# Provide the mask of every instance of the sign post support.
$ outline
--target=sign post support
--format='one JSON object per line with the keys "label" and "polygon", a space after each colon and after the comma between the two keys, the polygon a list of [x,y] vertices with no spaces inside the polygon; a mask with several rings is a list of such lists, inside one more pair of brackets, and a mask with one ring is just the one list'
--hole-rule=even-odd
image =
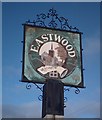
{"label": "sign post support", "polygon": [[62,82],[58,80],[56,80],[50,79],[50,81],[49,79],[47,83],[46,81],[46,83],[43,87],[43,94],[42,109],[42,118],[49,118],[56,119],[57,117],[59,118],[63,118],[64,116],[64,87]]}
{"label": "sign post support", "polygon": [[[81,37],[82,33],[75,27],[69,26],[68,21],[66,18],[58,16],[58,15],[54,9],[50,9],[47,15],[42,13],[38,15],[37,14],[37,19],[32,21],[28,20],[24,25],[24,37],[23,46],[22,77],[22,82],[32,83],[36,84],[36,83],[40,84],[44,84],[43,89],[43,91],[40,87],[36,86],[43,92],[42,107],[42,118],[51,118],[52,120],[64,118],[64,91],[69,90],[67,89],[65,90],[64,87],[65,86],[75,87],[77,89],[75,92],[76,94],[80,93],[78,88],[84,88],[83,74],[82,53],[82,48]],[[48,21],[49,19],[48,25],[44,22],[46,18]],[[59,23],[62,26],[58,27]]]}

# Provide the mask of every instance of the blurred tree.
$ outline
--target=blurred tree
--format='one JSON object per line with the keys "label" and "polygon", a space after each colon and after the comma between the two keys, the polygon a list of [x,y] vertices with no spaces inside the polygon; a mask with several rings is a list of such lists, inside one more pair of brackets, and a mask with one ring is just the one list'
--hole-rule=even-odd
{"label": "blurred tree", "polygon": [[58,53],[58,58],[59,56],[62,61],[61,63],[62,63],[63,65],[68,55],[67,56],[67,52],[63,46],[59,44],[60,45],[56,48],[54,49],[56,49]]}

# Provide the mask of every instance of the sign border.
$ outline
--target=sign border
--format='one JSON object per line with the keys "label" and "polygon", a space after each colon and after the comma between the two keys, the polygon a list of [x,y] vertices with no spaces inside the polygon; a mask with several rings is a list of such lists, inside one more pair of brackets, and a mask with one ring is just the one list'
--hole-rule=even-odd
{"label": "sign border", "polygon": [[83,65],[82,52],[83,48],[82,50],[82,35],[83,33],[82,32],[67,30],[57,29],[53,28],[45,27],[34,25],[26,24],[22,24],[23,26],[23,48],[22,63],[22,77],[21,82],[33,83],[44,84],[47,82],[45,81],[46,82],[41,82],[34,80],[35,81],[27,79],[24,75],[24,69],[25,61],[24,63],[25,57],[25,27],[27,26],[41,28],[52,30],[57,30],[55,31],[59,30],[57,31],[62,31],[74,33],[78,33],[80,36],[80,55],[81,69],[81,83],[77,85],[67,84],[66,84],[62,82],[64,86],[67,86],[79,88],[85,88],[84,86],[84,82],[83,78],[84,80],[83,75]]}

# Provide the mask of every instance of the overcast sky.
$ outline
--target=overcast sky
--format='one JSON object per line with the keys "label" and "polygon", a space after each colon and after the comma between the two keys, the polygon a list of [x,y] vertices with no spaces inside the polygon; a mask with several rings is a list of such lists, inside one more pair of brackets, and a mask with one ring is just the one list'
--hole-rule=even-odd
{"label": "overcast sky", "polygon": [[69,23],[71,26],[79,28],[80,31],[83,32],[82,39],[82,45],[84,50],[83,53],[83,65],[85,69],[84,74],[84,81],[86,88],[84,89],[80,89],[80,93],[79,94],[75,94],[75,88],[71,88],[69,92],[65,92],[65,96],[69,100],[64,104],[68,107],[65,108],[64,115],[67,118],[99,118],[100,116],[100,3],[68,3],[70,2],[64,3],[65,2],[59,3],[54,2],[48,3],[39,3],[35,2],[31,3],[27,3],[23,2],[21,3],[17,2],[19,3],[3,3],[2,6],[2,58],[3,56],[2,63],[3,70],[2,79],[2,83],[3,91],[2,98],[3,98],[2,102],[3,108],[2,115],[3,117],[12,118],[21,118],[19,117],[30,118],[30,117],[37,118],[35,117],[41,118],[42,106],[42,102],[38,100],[38,96],[43,93],[38,89],[37,89],[33,84],[31,89],[29,90],[26,89],[26,83],[22,83],[18,81],[22,78],[21,77],[22,65],[20,61],[22,60],[22,50],[23,46],[21,42],[23,39],[23,28],[22,23],[26,23],[24,22],[29,19],[32,20],[36,19],[36,15],[42,13],[47,13],[49,9],[53,7],[54,8],[56,9],[59,15],[69,19]]}

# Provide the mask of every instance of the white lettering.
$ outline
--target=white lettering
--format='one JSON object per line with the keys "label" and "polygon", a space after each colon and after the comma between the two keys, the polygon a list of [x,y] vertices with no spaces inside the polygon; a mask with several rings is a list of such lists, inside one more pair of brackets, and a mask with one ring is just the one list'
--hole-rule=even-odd
{"label": "white lettering", "polygon": [[72,45],[68,45],[67,44],[66,49],[69,51],[73,50],[73,46]]}
{"label": "white lettering", "polygon": [[36,39],[35,41],[37,42],[38,46],[39,46],[44,43],[40,40]]}
{"label": "white lettering", "polygon": [[68,40],[64,39],[62,41],[62,45],[65,46],[68,44]]}
{"label": "white lettering", "polygon": [[46,34],[49,35],[50,40],[53,40],[52,37],[53,34]]}
{"label": "white lettering", "polygon": [[44,34],[40,37],[45,41],[43,42],[47,42],[48,40],[48,36],[47,38],[46,34]]}
{"label": "white lettering", "polygon": [[75,51],[72,51],[68,52],[68,55],[71,57],[75,57]]}
{"label": "white lettering", "polygon": [[33,46],[35,45],[31,45],[31,46],[30,50],[36,52],[38,52],[38,46],[36,47]]}
{"label": "white lettering", "polygon": [[60,43],[63,38],[64,37],[60,38],[62,37],[56,34],[55,35],[55,41]]}
{"label": "white lettering", "polygon": [[31,46],[30,50],[36,52],[38,52],[39,48],[44,42],[51,41],[53,40],[54,43],[54,41],[59,43],[63,45],[66,49],[68,51],[68,55],[71,57],[75,57],[75,51],[73,47],[66,38],[63,38],[62,36],[55,34],[44,34],[40,37],[45,41],[38,40],[40,39],[35,39],[35,40],[37,44],[36,46],[32,45]]}

